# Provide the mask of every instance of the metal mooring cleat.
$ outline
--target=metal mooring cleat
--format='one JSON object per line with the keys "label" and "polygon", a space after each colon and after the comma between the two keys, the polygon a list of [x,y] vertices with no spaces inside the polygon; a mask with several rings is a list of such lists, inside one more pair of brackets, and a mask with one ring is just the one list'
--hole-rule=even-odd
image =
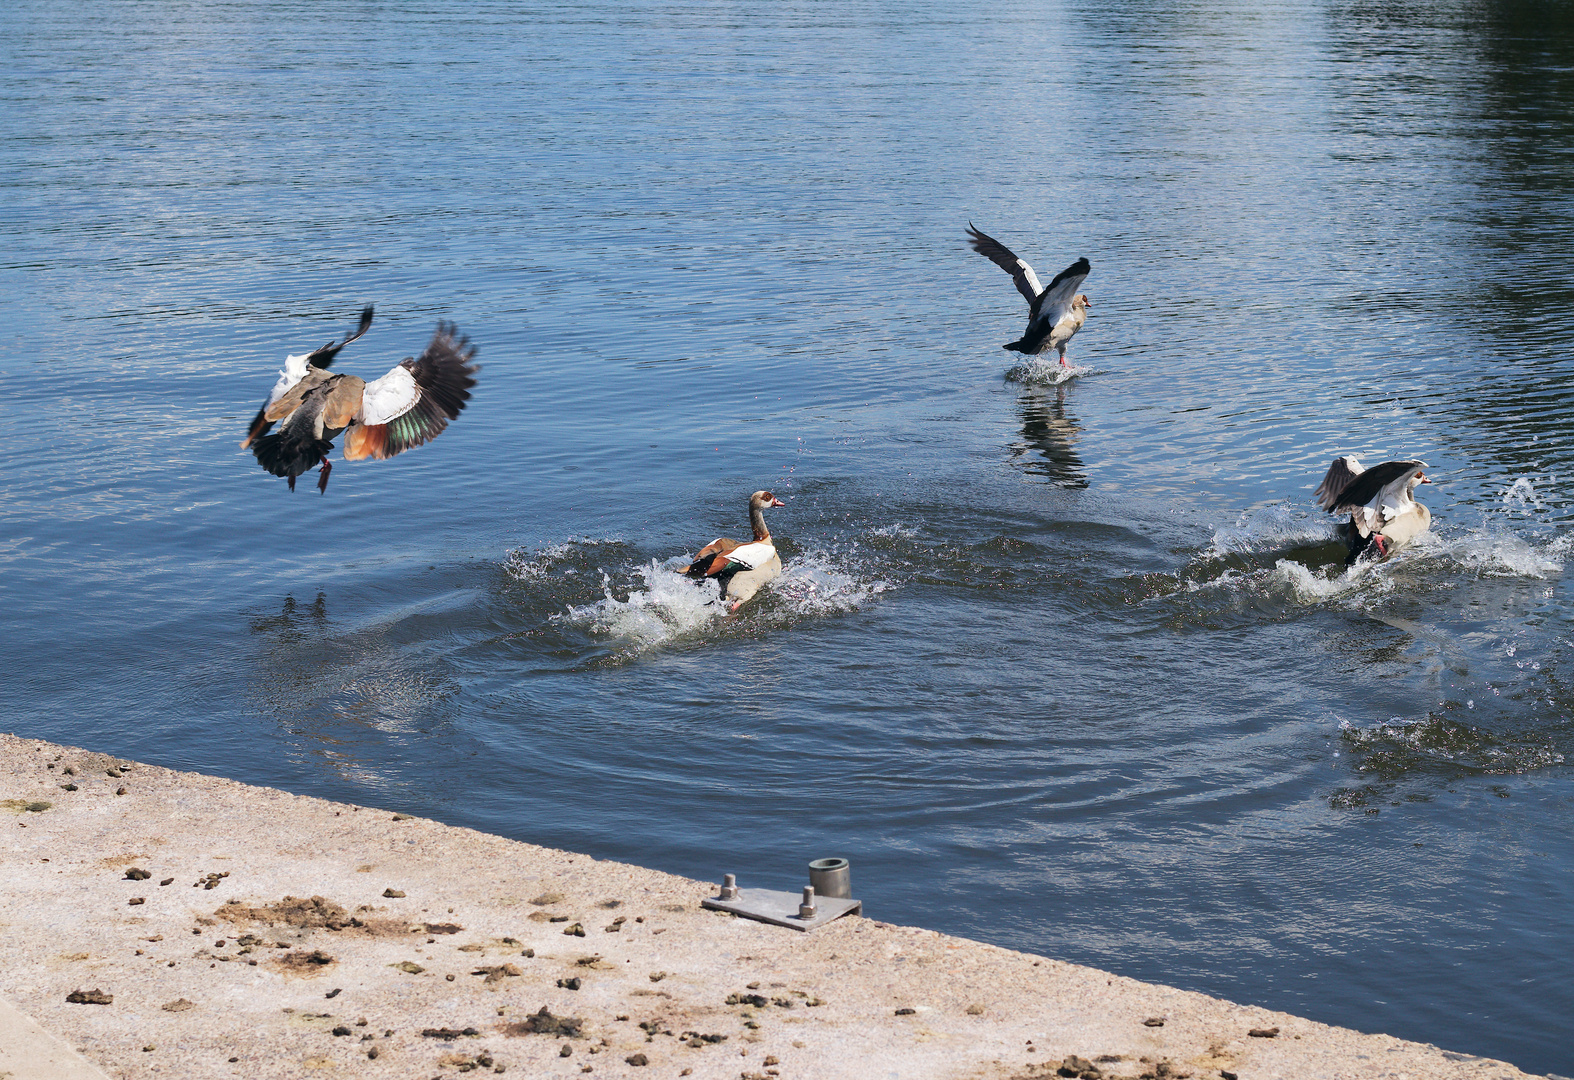
{"label": "metal mooring cleat", "polygon": [[[821,864],[828,862],[837,863],[838,881],[844,896],[818,895],[813,885],[803,887],[801,896],[792,892],[738,887],[736,874],[727,874],[717,896],[702,900],[702,907],[731,912],[737,915],[803,931],[815,928],[847,914],[861,914],[862,902],[845,895],[849,884],[847,860],[816,860]],[[810,863],[812,869],[817,869],[816,863]]]}

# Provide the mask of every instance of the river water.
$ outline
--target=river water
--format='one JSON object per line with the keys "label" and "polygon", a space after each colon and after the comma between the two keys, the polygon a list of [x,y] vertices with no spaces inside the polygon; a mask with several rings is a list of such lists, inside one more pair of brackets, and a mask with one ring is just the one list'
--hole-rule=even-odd
{"label": "river water", "polygon": [[[1571,1074],[1574,668],[1567,592],[1574,451],[1565,402],[1574,366],[1574,17],[1565,3],[1199,4],[712,3],[12,3],[0,13],[0,302],[6,394],[0,404],[0,657],[7,728],[148,761],[418,814],[701,878],[795,888],[809,858],[846,855],[869,913],[1344,1024]],[[236,444],[284,358],[346,333],[366,302],[378,317],[337,368],[372,377],[421,348],[440,317],[472,336],[483,368],[471,408],[430,447],[337,469],[325,496],[266,476]],[[1433,533],[1389,562],[1349,572],[1310,491],[1340,453],[1427,460]],[[1092,311],[1070,351],[1075,379],[1000,350],[1022,331],[1024,306],[1006,276],[964,244],[969,220],[1013,247],[1045,276],[1086,255]],[[770,516],[787,572],[732,620],[670,568],[719,533],[746,534],[745,501],[759,487],[787,503]]]}

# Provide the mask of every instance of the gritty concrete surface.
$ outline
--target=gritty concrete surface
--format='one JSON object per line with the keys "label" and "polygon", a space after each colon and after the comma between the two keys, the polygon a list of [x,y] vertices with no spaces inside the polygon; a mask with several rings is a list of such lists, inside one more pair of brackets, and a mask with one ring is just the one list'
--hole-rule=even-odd
{"label": "gritty concrete surface", "polygon": [[1377,1077],[1413,1080],[1505,1080],[1526,1074],[1500,1063],[1380,1035],[1368,1035],[942,934],[850,916],[807,934],[700,909],[714,885],[395,814],[119,760],[80,750],[0,734],[0,993],[114,1078],[443,1078],[469,1072],[544,1078],[883,1080],[889,1079],[1026,1080],[1055,1076],[1307,1080]]}
{"label": "gritty concrete surface", "polygon": [[106,1074],[75,1051],[62,1040],[0,998],[0,1080],[106,1080]]}

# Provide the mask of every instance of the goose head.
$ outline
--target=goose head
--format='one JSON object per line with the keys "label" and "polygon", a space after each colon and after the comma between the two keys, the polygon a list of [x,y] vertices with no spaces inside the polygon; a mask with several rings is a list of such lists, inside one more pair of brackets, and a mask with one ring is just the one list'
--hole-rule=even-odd
{"label": "goose head", "polygon": [[1080,308],[1084,310],[1091,307],[1091,303],[1090,298],[1084,293],[1076,295],[1073,299],[1072,306]]}
{"label": "goose head", "polygon": [[769,491],[761,490],[753,493],[750,498],[749,507],[749,515],[755,542],[770,540],[770,534],[764,520],[763,509],[786,505]]}
{"label": "goose head", "polygon": [[1405,487],[1405,491],[1407,495],[1413,494],[1415,488],[1420,484],[1429,484],[1433,482],[1424,474],[1425,463],[1422,461],[1407,480]]}

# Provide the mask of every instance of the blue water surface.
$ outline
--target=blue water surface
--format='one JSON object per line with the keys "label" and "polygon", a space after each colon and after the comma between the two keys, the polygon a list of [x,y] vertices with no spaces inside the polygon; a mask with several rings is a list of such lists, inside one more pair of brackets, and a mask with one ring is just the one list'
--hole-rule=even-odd
{"label": "blue water surface", "polygon": [[[1545,1071],[1574,1072],[1569,1040],[1574,701],[1568,596],[1574,313],[1574,18],[1561,3],[1254,4],[687,3],[11,2],[0,9],[0,500],[0,659],[6,727],[29,736],[406,812],[692,876],[794,887],[810,858],[845,855],[869,913]],[[377,320],[336,366],[370,379],[422,348],[439,318],[471,335],[484,368],[471,407],[435,443],[392,460],[336,467],[325,496],[266,475],[237,444],[283,359],[345,334],[366,302]],[[1428,461],[1434,532],[1390,562],[1350,573],[1310,490],[1341,453]],[[1004,352],[1026,313],[1008,278],[963,242],[970,220],[1048,275],[1085,255],[1092,310],[1069,352],[1078,378]],[[761,487],[787,502],[769,518],[788,570],[737,619],[725,619],[670,568],[717,534],[746,532],[745,500]]]}

